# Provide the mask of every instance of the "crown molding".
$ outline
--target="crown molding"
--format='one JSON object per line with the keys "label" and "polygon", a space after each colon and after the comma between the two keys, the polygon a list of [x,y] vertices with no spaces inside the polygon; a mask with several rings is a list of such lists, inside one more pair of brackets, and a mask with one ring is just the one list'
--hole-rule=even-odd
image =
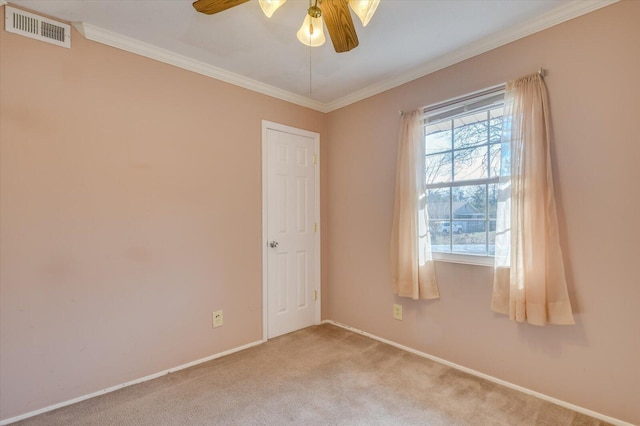
{"label": "crown molding", "polygon": [[8,2],[4,0],[0,0],[0,6],[3,6],[8,4]]}
{"label": "crown molding", "polygon": [[107,45],[184,69],[250,90],[302,106],[322,112],[328,112],[324,103],[278,88],[214,66],[123,35],[89,24],[81,22],[71,23],[75,29],[87,39]]}
{"label": "crown molding", "polygon": [[[561,23],[591,12],[617,2],[620,0],[573,0],[543,15],[486,37],[457,50],[429,61],[424,64],[330,102],[325,103],[275,87],[197,60],[192,59],[141,41],[82,22],[72,24],[85,38],[203,75],[253,91],[321,112],[328,113],[409,82],[452,65]],[[0,0],[0,5],[6,4],[6,0]]]}
{"label": "crown molding", "polygon": [[330,112],[383,92],[468,59],[556,25],[604,7],[619,1],[620,0],[575,0],[543,15],[486,37],[457,50],[429,61],[423,65],[413,68],[394,77],[369,86],[326,104],[326,109]]}

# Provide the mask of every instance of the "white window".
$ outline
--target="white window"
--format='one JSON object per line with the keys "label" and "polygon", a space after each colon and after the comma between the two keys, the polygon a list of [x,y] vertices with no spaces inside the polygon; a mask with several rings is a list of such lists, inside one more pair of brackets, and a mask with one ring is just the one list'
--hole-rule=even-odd
{"label": "white window", "polygon": [[425,122],[425,163],[429,228],[434,259],[471,263],[492,264],[495,247],[497,189],[500,173],[502,149],[501,145],[504,92],[494,90],[426,109]]}

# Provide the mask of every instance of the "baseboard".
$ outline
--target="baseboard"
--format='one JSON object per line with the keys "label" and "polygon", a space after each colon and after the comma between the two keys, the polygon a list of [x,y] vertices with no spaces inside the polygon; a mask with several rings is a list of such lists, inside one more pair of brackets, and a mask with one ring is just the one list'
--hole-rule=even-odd
{"label": "baseboard", "polygon": [[264,340],[260,340],[203,358],[175,367],[156,373],[121,384],[114,386],[95,392],[49,406],[0,421],[0,426],[6,425],[73,404],[98,396],[118,390],[126,387],[144,382],[200,364],[219,358],[256,346],[265,342]]}
{"label": "baseboard", "polygon": [[633,424],[617,419],[602,414],[558,399],[523,387],[466,367],[454,363],[400,344],[377,336],[350,326],[331,320],[323,320],[322,323],[331,324],[395,347],[456,369],[487,380],[517,391],[527,394],[552,403],[583,414],[587,415],[617,426],[634,426]]}
{"label": "baseboard", "polygon": [[[331,324],[395,347],[442,364],[515,390],[555,404],[618,426],[634,426],[633,424],[581,407],[503,380],[417,350],[344,324],[331,320],[322,320],[323,324]],[[203,358],[150,375],[92,393],[3,420],[0,420],[0,426],[6,425],[73,404],[133,385],[141,383],[209,361],[262,344],[265,340],[260,340]]]}

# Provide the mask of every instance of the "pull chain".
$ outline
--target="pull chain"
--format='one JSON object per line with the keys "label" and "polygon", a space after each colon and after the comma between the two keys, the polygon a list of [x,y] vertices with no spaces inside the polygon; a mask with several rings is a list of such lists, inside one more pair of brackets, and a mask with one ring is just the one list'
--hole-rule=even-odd
{"label": "pull chain", "polygon": [[313,47],[309,46],[309,94],[313,93],[312,92],[312,58],[311,60],[312,52],[312,48]]}
{"label": "pull chain", "polygon": [[[309,94],[313,93],[312,92],[312,56],[311,37],[313,33],[313,28],[312,23],[310,23],[311,27],[309,32],[310,36],[309,49]],[[309,0],[309,5],[308,14],[312,15],[311,14],[312,9],[314,6],[313,0]],[[317,9],[317,0],[315,0],[315,6]]]}

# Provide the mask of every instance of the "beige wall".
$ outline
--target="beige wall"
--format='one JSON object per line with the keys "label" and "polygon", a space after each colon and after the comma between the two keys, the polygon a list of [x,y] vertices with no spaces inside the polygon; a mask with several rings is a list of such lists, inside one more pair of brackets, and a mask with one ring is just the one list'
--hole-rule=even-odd
{"label": "beige wall", "polygon": [[[628,1],[598,11],[326,115],[85,40],[74,31],[73,48],[68,50],[0,32],[0,420],[118,384],[261,339],[261,119],[321,132],[323,243],[323,316],[537,391],[624,420],[640,423],[639,311],[640,281],[630,268],[637,256],[640,167],[635,166],[640,150],[634,124],[638,117],[639,81],[640,2]],[[547,68],[556,140],[555,153],[562,237],[577,320],[576,327],[536,327],[514,324],[489,311],[491,268],[438,263],[441,300],[416,302],[393,297],[389,281],[388,254],[399,110],[408,110],[507,81],[542,67]],[[225,309],[225,326],[214,331],[210,325],[212,309]],[[391,319],[391,304],[404,304],[404,322]]]}
{"label": "beige wall", "polygon": [[[262,301],[261,120],[268,120],[321,133],[321,146],[326,115],[83,39],[74,31],[72,49],[68,50],[0,31],[1,207],[0,223],[1,285],[0,420],[132,380],[262,339]],[[211,329],[211,312],[224,308],[224,327]]]}
{"label": "beige wall", "polygon": [[[325,277],[325,318],[335,320],[507,381],[613,417],[640,424],[640,279],[635,267],[640,241],[640,188],[638,117],[640,110],[640,1],[624,1],[513,43],[330,114],[328,170],[329,214],[326,223],[330,233],[328,252],[329,275]],[[414,301],[392,296],[388,263],[399,110],[410,110],[494,85],[536,71],[540,66],[548,69],[548,83],[555,136],[555,168],[563,243],[577,325],[540,327],[515,324],[489,310],[492,268],[444,263],[436,264],[442,299],[435,301]],[[404,308],[404,321],[392,320],[392,303],[401,303]]]}

